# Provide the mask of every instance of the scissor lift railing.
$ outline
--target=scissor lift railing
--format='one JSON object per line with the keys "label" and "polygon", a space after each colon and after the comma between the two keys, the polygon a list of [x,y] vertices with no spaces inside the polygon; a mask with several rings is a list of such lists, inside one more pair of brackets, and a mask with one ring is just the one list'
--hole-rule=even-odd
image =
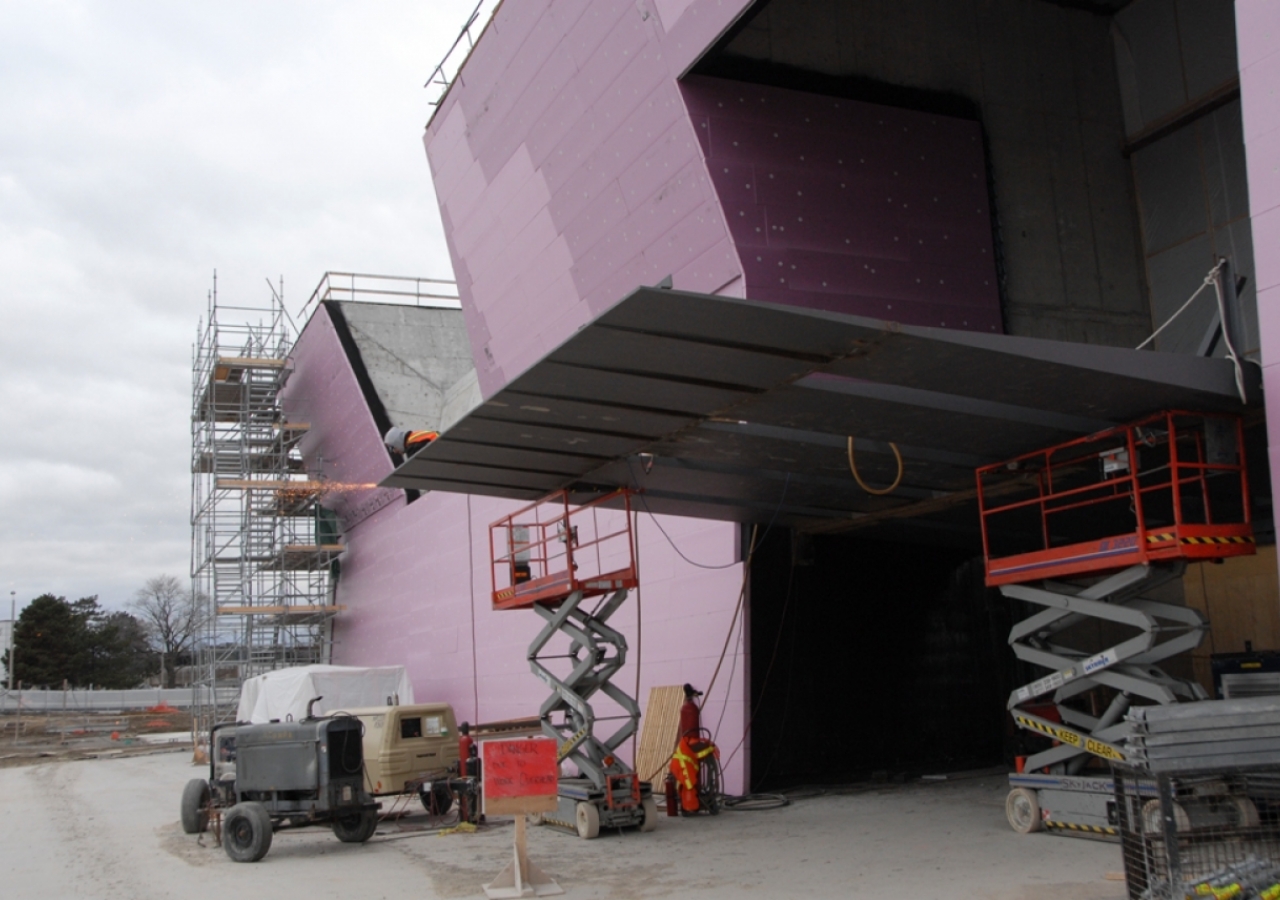
{"label": "scissor lift railing", "polygon": [[[637,731],[640,712],[637,701],[611,681],[626,663],[626,637],[606,623],[638,583],[629,492],[621,489],[579,506],[570,506],[567,492],[557,492],[490,525],[494,609],[533,609],[546,623],[529,647],[528,658],[533,673],[552,690],[539,711],[544,734],[557,740],[559,759],[575,763],[582,778],[561,780],[562,819],[576,809],[578,833],[595,836],[584,816],[595,816],[595,832],[600,826],[641,824],[653,815],[648,786],[617,755],[618,748]],[[591,702],[598,693],[610,698],[621,708],[620,723],[607,737],[595,734],[599,718]],[[568,652],[550,653],[547,647],[559,634],[568,637]],[[591,598],[603,598],[592,609],[585,605]]]}
{"label": "scissor lift railing", "polygon": [[[1012,691],[1007,703],[1019,728],[1050,738],[1052,745],[1025,759],[1025,772],[1011,776],[1009,819],[1021,831],[1040,827],[1035,817],[1043,810],[1050,826],[1114,834],[1106,813],[1107,792],[1089,787],[1089,780],[1072,779],[1092,757],[1124,761],[1125,714],[1133,703],[1166,704],[1207,698],[1200,684],[1164,673],[1159,663],[1200,645],[1209,624],[1196,609],[1151,599],[1150,592],[1181,577],[1188,563],[1254,553],[1240,417],[1236,416],[1170,411],[977,470],[987,582],[1007,596],[1042,608],[1013,627],[1009,640],[1017,658],[1048,672]],[[1094,634],[1127,635],[1109,647],[1081,649],[1081,624],[1103,624]]]}
{"label": "scissor lift railing", "polygon": [[581,506],[570,506],[567,491],[558,491],[490,525],[491,565],[494,608],[499,610],[557,605],[579,591],[584,599],[638,586],[632,535],[630,492],[619,489]]}
{"label": "scissor lift railing", "polygon": [[1083,576],[1162,561],[1215,559],[1254,553],[1243,452],[1242,424],[1238,416],[1170,411],[977,470],[979,507],[982,521],[987,583],[993,586],[1051,578]]}

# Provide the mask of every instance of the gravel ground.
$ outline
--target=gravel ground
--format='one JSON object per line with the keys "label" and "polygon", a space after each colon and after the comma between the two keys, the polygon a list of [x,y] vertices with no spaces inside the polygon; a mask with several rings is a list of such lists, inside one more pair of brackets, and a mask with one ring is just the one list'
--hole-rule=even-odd
{"label": "gravel ground", "polygon": [[[530,856],[573,898],[642,898],[813,897],[993,898],[999,900],[1117,900],[1125,896],[1123,883],[1106,879],[1122,868],[1118,845],[1049,835],[1020,836],[1009,830],[1003,815],[1004,779],[992,775],[809,797],[780,810],[724,813],[717,817],[662,818],[655,833],[610,833],[588,842],[548,828],[530,828]],[[179,796],[186,781],[201,774],[185,752],[48,763],[0,769],[0,893],[6,900],[70,898],[77,900],[140,900],[294,896],[310,899],[484,897],[481,889],[510,859],[513,830],[507,820],[477,834],[439,835],[426,831],[426,817],[385,824],[367,845],[344,845],[322,828],[278,832],[268,857],[256,864],[233,864],[208,836],[183,835],[178,822]]]}

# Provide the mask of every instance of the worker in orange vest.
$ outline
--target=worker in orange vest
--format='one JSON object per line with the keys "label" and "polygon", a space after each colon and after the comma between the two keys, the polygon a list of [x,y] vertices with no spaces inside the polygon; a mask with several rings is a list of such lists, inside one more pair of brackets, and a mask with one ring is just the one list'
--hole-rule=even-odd
{"label": "worker in orange vest", "polygon": [[683,687],[685,701],[680,710],[679,723],[680,739],[669,768],[679,788],[681,810],[687,814],[695,813],[700,809],[699,794],[699,768],[702,760],[713,753],[718,760],[719,752],[714,743],[702,736],[700,724],[700,708],[696,699],[703,694],[687,682]]}
{"label": "worker in orange vest", "polygon": [[700,737],[696,730],[691,734],[682,735],[670,764],[670,770],[676,781],[680,795],[680,807],[683,814],[696,814],[701,807],[699,799],[699,766],[704,759],[712,755],[719,759],[719,750],[713,742],[708,739]]}
{"label": "worker in orange vest", "polygon": [[384,436],[384,442],[389,449],[396,453],[409,457],[438,437],[438,432],[427,430],[411,430],[393,426]]}

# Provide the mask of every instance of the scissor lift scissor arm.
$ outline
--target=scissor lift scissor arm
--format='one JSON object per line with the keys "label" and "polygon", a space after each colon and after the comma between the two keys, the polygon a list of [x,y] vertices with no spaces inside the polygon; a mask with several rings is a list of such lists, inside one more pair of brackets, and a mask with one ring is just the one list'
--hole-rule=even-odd
{"label": "scissor lift scissor arm", "polygon": [[[1012,691],[1007,704],[1018,727],[1051,739],[1054,744],[1026,758],[1025,774],[1011,775],[1010,822],[1021,831],[1039,827],[1037,798],[1075,809],[1076,821],[1049,822],[1065,829],[1112,833],[1105,814],[1106,791],[1083,786],[1077,776],[1091,758],[1125,761],[1126,714],[1132,704],[1166,704],[1208,698],[1199,683],[1169,675],[1160,664],[1200,645],[1209,625],[1198,611],[1154,598],[1153,592],[1182,576],[1188,563],[1254,553],[1240,417],[1172,411],[977,470],[988,586],[998,586],[1005,596],[1041,608],[1014,626],[1008,639],[1017,658],[1045,671],[1037,679]],[[1093,622],[1126,635],[1103,649],[1082,647],[1081,627]],[[1094,816],[1088,808],[1101,803],[1104,811]],[[1071,799],[1074,790],[1093,799]]]}

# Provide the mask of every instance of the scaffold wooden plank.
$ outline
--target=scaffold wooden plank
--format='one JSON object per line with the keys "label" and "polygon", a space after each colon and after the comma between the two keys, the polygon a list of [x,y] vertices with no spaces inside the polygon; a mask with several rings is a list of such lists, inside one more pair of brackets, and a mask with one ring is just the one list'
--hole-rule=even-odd
{"label": "scaffold wooden plank", "polygon": [[245,368],[283,368],[286,364],[286,360],[282,358],[236,357],[219,357],[216,365],[220,367]]}
{"label": "scaffold wooden plank", "polygon": [[324,605],[283,605],[261,606],[219,606],[216,613],[221,616],[302,616],[335,615],[346,610],[344,605]]}

